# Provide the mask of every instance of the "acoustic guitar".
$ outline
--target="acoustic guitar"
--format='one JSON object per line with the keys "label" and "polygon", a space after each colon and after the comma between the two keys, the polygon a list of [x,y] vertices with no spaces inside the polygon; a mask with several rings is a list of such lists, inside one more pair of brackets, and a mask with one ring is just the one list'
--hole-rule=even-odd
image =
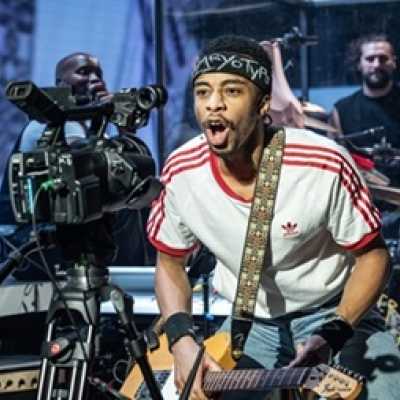
{"label": "acoustic guitar", "polygon": [[[206,372],[203,383],[205,392],[209,395],[226,391],[240,390],[255,391],[278,389],[291,389],[296,388],[307,389],[318,395],[327,399],[342,399],[351,400],[356,399],[362,388],[363,381],[362,377],[338,366],[330,366],[321,364],[315,367],[281,368],[272,370],[258,369],[235,370],[219,372]],[[160,338],[160,346],[158,350],[148,354],[149,362],[162,391],[163,398],[169,400],[179,399],[173,384],[173,358],[169,352],[166,338],[163,334]],[[230,334],[223,332],[211,337],[205,341],[206,350],[224,369],[232,369],[235,364],[230,355]],[[147,400],[151,399],[139,367],[135,364],[121,388],[120,393],[131,399],[138,400]]]}

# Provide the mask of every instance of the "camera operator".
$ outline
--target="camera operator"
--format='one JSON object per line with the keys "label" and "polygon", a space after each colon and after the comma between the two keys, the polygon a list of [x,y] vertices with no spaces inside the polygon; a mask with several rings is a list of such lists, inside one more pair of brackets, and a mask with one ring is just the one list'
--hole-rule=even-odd
{"label": "camera operator", "polygon": [[[109,100],[113,97],[107,90],[106,85],[103,79],[103,72],[98,59],[91,55],[86,53],[79,52],[68,55],[60,60],[56,65],[55,78],[55,84],[59,87],[71,87],[72,91],[75,96],[87,96],[88,100],[93,101],[105,101]],[[45,125],[35,121],[30,121],[22,133],[19,150],[24,151],[32,150],[36,146],[36,142],[42,134]],[[87,132],[90,126],[89,122],[67,121],[65,129],[67,141],[70,145],[75,140],[86,137]],[[117,134],[116,129],[113,125],[107,127],[108,133]]]}
{"label": "camera operator", "polygon": [[[125,209],[118,212],[114,215],[106,215],[104,219],[90,223],[79,232],[79,236],[90,235],[95,246],[101,249],[104,247],[109,248],[116,244],[115,256],[112,261],[108,259],[104,261],[109,265],[145,265],[154,264],[155,253],[144,234],[144,225],[147,218],[147,210],[135,211]],[[57,87],[71,87],[74,96],[80,96],[87,99],[86,102],[104,102],[112,99],[112,95],[108,92],[103,77],[103,72],[98,59],[90,54],[82,52],[77,52],[66,56],[56,64],[55,81]],[[37,142],[44,130],[45,125],[35,121],[30,121],[21,134],[13,151],[29,151],[35,148]],[[86,137],[91,127],[92,121],[66,121],[65,127],[66,143],[73,145]],[[3,179],[1,194],[2,207],[0,213],[0,224],[16,224],[9,200],[8,171],[6,170]],[[47,278],[36,268],[29,266],[20,271],[16,271],[14,275],[17,279],[26,280],[33,280]],[[11,238],[15,245],[19,245],[27,240],[32,226],[21,226]],[[49,265],[61,262],[60,255],[56,250],[47,250],[45,256]],[[109,136],[114,136],[121,134],[114,125],[108,124],[106,131]]]}

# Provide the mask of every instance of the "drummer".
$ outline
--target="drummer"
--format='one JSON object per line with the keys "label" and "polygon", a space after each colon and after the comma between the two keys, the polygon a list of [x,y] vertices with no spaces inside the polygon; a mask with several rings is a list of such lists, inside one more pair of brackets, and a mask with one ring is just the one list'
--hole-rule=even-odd
{"label": "drummer", "polygon": [[[400,163],[395,160],[400,157],[379,158],[379,149],[383,149],[382,140],[396,149],[396,153],[400,154],[400,88],[393,78],[397,67],[397,61],[393,44],[389,40],[385,34],[374,34],[357,38],[349,46],[348,60],[353,66],[354,70],[361,79],[361,88],[354,93],[336,102],[331,117],[331,122],[338,130],[338,134],[330,133],[331,137],[335,138],[339,135],[348,135],[358,132],[362,132],[372,128],[383,127],[379,134],[374,135],[366,133],[350,140],[353,145],[364,148],[368,146],[375,156],[376,166],[379,170],[389,177],[391,186],[400,187]],[[383,211],[383,234],[386,239],[399,239],[400,215],[398,207],[385,202],[381,203],[377,202],[378,207]],[[396,288],[396,292],[400,293],[400,288]],[[400,263],[400,259],[394,263]]]}
{"label": "drummer", "polygon": [[[393,148],[400,149],[400,88],[394,80],[394,74],[397,67],[397,61],[393,45],[384,34],[375,34],[361,37],[350,43],[348,60],[353,66],[354,70],[361,79],[361,88],[354,93],[336,102],[332,114],[332,123],[338,130],[340,134],[348,135],[374,128],[378,128],[375,135],[367,134],[350,139],[353,144],[360,147],[373,147],[380,144],[383,137]],[[394,174],[392,184],[400,185],[399,173],[393,170]],[[334,138],[338,134],[330,133]]]}

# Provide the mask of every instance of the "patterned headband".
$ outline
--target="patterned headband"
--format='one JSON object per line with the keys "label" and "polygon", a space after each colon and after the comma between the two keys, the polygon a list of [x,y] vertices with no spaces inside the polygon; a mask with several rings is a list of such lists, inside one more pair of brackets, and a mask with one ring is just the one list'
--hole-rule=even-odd
{"label": "patterned headband", "polygon": [[245,77],[261,89],[263,93],[270,93],[271,89],[271,72],[263,65],[257,61],[246,56],[240,55],[236,53],[227,53],[214,53],[206,54],[196,62],[192,75],[193,83],[200,74],[215,72],[223,72],[236,74]]}

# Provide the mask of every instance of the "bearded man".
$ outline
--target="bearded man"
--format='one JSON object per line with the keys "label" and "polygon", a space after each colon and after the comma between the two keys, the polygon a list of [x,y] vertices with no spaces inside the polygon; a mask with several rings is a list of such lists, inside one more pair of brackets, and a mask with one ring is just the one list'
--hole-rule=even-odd
{"label": "bearded man", "polygon": [[362,87],[354,93],[336,102],[332,114],[332,121],[342,135],[350,134],[379,126],[385,129],[377,138],[372,135],[367,135],[352,139],[353,145],[369,147],[381,141],[383,135],[394,148],[400,148],[400,89],[394,80],[394,74],[397,67],[397,62],[393,46],[385,35],[375,34],[362,37],[352,42],[349,49],[349,57],[362,80]]}

